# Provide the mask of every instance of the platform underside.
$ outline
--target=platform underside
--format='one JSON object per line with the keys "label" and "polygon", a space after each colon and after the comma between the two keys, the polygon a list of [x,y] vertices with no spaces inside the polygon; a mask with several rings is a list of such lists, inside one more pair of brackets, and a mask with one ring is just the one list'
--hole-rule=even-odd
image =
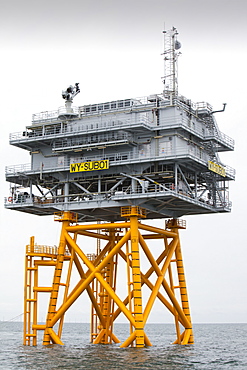
{"label": "platform underside", "polygon": [[27,202],[6,204],[5,207],[8,209],[17,210],[23,212],[39,215],[52,215],[56,212],[61,211],[77,212],[79,221],[90,222],[100,220],[115,222],[121,220],[120,211],[120,207],[132,205],[140,206],[146,209],[148,219],[157,219],[169,217],[177,218],[186,215],[206,214],[224,212],[230,212],[230,209],[226,206],[216,207],[200,200],[196,200],[182,194],[175,194],[171,191],[163,193],[161,192],[154,195],[145,193],[139,194],[137,199],[136,195],[126,194],[114,196],[110,198],[95,199],[83,201],[73,200],[61,202],[45,203],[41,203],[31,202],[29,199]]}

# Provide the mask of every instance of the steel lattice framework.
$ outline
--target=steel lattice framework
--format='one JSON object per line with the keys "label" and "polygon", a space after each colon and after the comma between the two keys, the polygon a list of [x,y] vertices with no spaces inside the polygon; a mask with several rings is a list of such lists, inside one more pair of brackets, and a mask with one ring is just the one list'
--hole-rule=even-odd
{"label": "steel lattice framework", "polygon": [[[113,332],[113,323],[122,312],[130,323],[130,335],[120,347],[126,347],[130,346],[142,347],[151,343],[144,329],[155,300],[159,299],[174,317],[177,335],[175,343],[182,344],[193,343],[193,336],[184,270],[178,230],[185,227],[185,223],[181,220],[172,219],[167,221],[165,230],[141,223],[138,219],[145,217],[145,210],[138,207],[129,207],[122,208],[122,216],[126,218],[126,222],[79,225],[71,225],[76,219],[76,215],[66,212],[56,218],[62,222],[62,228],[59,247],[57,251],[52,250],[48,251],[34,245],[33,237],[27,249],[26,260],[24,344],[37,344],[37,330],[44,330],[43,344],[47,345],[51,343],[62,344],[61,338],[64,315],[69,308],[83,292],[87,291],[92,304],[91,341],[96,344],[100,343],[105,344],[120,342]],[[77,242],[77,235],[100,239],[106,242],[105,247],[96,255],[85,255]],[[123,300],[118,296],[116,286],[117,264],[118,258],[122,258],[127,268],[127,288],[128,294]],[[38,325],[37,314],[38,292],[50,292],[50,297],[46,325]],[[53,286],[46,288],[38,286],[38,266],[50,266],[54,266]],[[70,283],[71,269],[75,265],[81,278],[68,295],[68,290]],[[160,240],[161,244],[160,255],[155,259],[148,244],[151,239]],[[150,264],[150,268],[144,273],[141,268],[140,255],[140,249],[144,252]],[[150,288],[150,295],[145,306],[143,306],[142,289],[143,284]],[[65,284],[60,281],[65,261],[68,261],[67,279]],[[63,285],[65,285],[63,296],[62,304],[57,308],[58,296]],[[58,332],[54,331],[54,325],[59,321]],[[155,283],[150,280],[151,274],[155,274]],[[175,277],[178,282],[178,286],[174,285]],[[180,333],[180,323],[184,329]],[[97,232],[104,230],[104,234]],[[176,272],[174,276],[174,266]]]}

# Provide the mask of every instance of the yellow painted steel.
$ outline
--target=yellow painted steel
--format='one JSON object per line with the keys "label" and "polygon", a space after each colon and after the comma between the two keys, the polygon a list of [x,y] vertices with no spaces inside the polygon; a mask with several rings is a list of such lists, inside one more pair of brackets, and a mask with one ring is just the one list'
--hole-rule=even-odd
{"label": "yellow painted steel", "polygon": [[[64,212],[62,220],[63,221],[58,252],[55,269],[54,274],[52,289],[50,297],[47,316],[46,321],[46,328],[44,332],[43,344],[47,346],[51,342],[58,344],[62,344],[57,340],[57,336],[53,333],[51,321],[56,313],[56,308],[58,296],[59,288],[61,280],[62,271],[65,252],[66,244],[66,240],[64,234],[66,226],[69,226],[70,216],[69,212]],[[63,317],[61,315],[60,319]]]}
{"label": "yellow painted steel", "polygon": [[[33,236],[30,240],[30,244],[26,249],[24,300],[24,345],[37,345],[37,331],[44,331],[43,345],[54,343],[62,345],[62,329],[66,312],[82,294],[87,293],[92,305],[91,316],[91,341],[95,344],[108,344],[121,342],[114,333],[114,323],[120,314],[124,314],[130,325],[130,333],[128,338],[122,343],[121,347],[133,346],[137,347],[152,346],[151,342],[145,331],[145,326],[157,299],[163,304],[164,310],[168,310],[174,318],[177,337],[174,343],[181,344],[193,344],[193,336],[186,283],[179,234],[178,230],[186,227],[181,220],[167,220],[165,229],[157,228],[138,221],[146,217],[146,212],[143,208],[130,206],[121,208],[121,216],[126,218],[126,222],[87,224],[77,224],[77,214],[68,212],[60,213],[55,215],[55,220],[62,223],[59,247],[55,248],[35,245]],[[44,293],[49,295],[48,311],[45,325],[38,325],[38,296]],[[49,287],[38,286],[38,270],[48,267],[54,269],[53,280]],[[95,253],[86,254],[80,246],[79,239],[88,238],[96,240],[97,246]],[[126,264],[126,278],[121,275],[121,285],[126,284],[127,297],[120,297],[118,291],[119,278],[118,273],[118,266],[120,262]],[[156,240],[160,245],[159,257],[153,257],[151,240]],[[79,274],[78,282],[71,287],[71,278],[74,266]],[[145,258],[150,266],[147,271],[143,271],[141,258]],[[149,296],[145,296],[145,305],[143,300],[144,286],[150,290]],[[58,323],[58,330],[53,326]]]}
{"label": "yellow painted steel", "polygon": [[[128,345],[135,340],[136,347],[144,347],[145,343],[144,336],[144,324],[143,317],[142,300],[141,277],[140,261],[139,244],[138,219],[138,215],[136,215],[136,209],[134,209],[134,215],[129,214],[130,219],[131,243],[131,249],[132,271],[132,275],[133,297],[133,305],[134,323],[135,331],[131,335],[132,340]],[[125,342],[122,347],[126,346]]]}

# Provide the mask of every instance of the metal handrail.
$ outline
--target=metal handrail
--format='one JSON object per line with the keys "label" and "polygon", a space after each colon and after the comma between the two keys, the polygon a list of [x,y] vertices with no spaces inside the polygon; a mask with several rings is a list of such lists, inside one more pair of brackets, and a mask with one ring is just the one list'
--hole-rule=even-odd
{"label": "metal handrail", "polygon": [[[110,165],[118,165],[121,163],[131,162],[132,163],[149,161],[159,159],[166,159],[182,157],[188,157],[197,160],[204,165],[208,167],[208,162],[210,159],[209,155],[203,151],[196,145],[189,145],[185,148],[183,147],[169,150],[157,156],[156,154],[151,151],[147,154],[129,151],[118,153],[105,154],[103,159],[101,155],[93,156],[84,156],[80,158],[77,157],[77,162],[86,162],[105,159],[109,159]],[[65,156],[60,163],[55,164],[54,162],[47,160],[42,163],[39,163],[35,166],[31,166],[31,163],[8,166],[6,166],[5,171],[6,175],[11,175],[21,173],[31,172],[34,173],[47,172],[51,170],[68,170],[71,163]],[[231,177],[235,177],[235,170],[229,166],[225,166],[226,174]]]}
{"label": "metal handrail", "polygon": [[52,121],[53,121],[58,119],[60,115],[69,114],[79,114],[79,109],[80,108],[72,106],[74,107],[69,108],[69,112],[67,107],[60,107],[56,110],[50,111],[45,111],[33,114],[32,117],[32,123],[35,124],[43,122]]}
{"label": "metal handrail", "polygon": [[[11,142],[25,142],[32,141],[37,138],[38,140],[46,138],[59,137],[67,137],[76,133],[79,134],[86,134],[96,132],[100,133],[108,129],[116,128],[120,129],[133,128],[140,125],[150,130],[157,126],[143,114],[141,118],[137,121],[128,119],[123,121],[119,120],[112,120],[101,122],[100,118],[92,120],[86,124],[78,125],[66,125],[60,128],[61,124],[47,127],[45,126],[41,129],[32,131],[28,130],[22,132],[10,133],[9,138]],[[213,129],[213,132],[208,130],[206,126],[192,120],[192,121],[187,117],[181,116],[176,117],[169,117],[160,121],[159,129],[181,127],[188,131],[197,135],[203,140],[216,140],[233,148],[234,146],[234,140],[230,137],[222,132]]]}
{"label": "metal handrail", "polygon": [[44,125],[44,130],[40,130],[36,133],[37,129],[32,131],[28,130],[20,132],[10,133],[9,138],[10,142],[19,141],[27,142],[32,141],[36,138],[41,139],[50,137],[61,136],[61,137],[66,136],[73,135],[77,133],[85,134],[95,132],[103,132],[107,129],[113,129],[111,128],[121,129],[125,129],[133,127],[141,126],[145,127],[150,130],[152,129],[152,122],[146,116],[142,116],[138,121],[128,119],[123,121],[119,120],[112,120],[101,122],[98,120],[93,120],[85,124],[77,125],[66,125],[62,128],[55,125],[52,133],[52,127],[46,128]]}
{"label": "metal handrail", "polygon": [[[28,245],[26,247],[26,252],[27,254],[31,253],[38,254],[42,254],[57,255],[58,253],[58,247],[56,246],[38,245],[36,243],[34,246]],[[66,247],[65,251],[65,255],[69,256],[70,254],[69,250]]]}
{"label": "metal handrail", "polygon": [[[41,206],[46,205],[66,203],[77,203],[83,201],[87,202],[94,201],[100,201],[105,200],[111,198],[114,200],[131,197],[137,194],[147,196],[148,194],[152,195],[165,193],[172,194],[184,199],[190,199],[190,201],[196,204],[200,204],[201,203],[218,208],[227,207],[231,207],[231,203],[228,199],[224,199],[224,203],[223,201],[217,197],[215,206],[212,201],[213,200],[207,198],[207,192],[202,197],[196,198],[196,194],[183,191],[175,187],[174,183],[170,183],[154,184],[150,183],[148,187],[144,189],[139,185],[136,186],[134,192],[131,187],[122,187],[121,190],[116,190],[112,192],[108,191],[108,192],[82,193],[71,194],[65,197],[64,195],[46,197],[46,198],[35,196],[31,199],[29,196],[25,197],[19,197],[17,201],[5,197],[4,200],[5,205],[15,205],[20,206],[32,203]],[[224,188],[220,189],[219,187],[219,191],[224,191]]]}

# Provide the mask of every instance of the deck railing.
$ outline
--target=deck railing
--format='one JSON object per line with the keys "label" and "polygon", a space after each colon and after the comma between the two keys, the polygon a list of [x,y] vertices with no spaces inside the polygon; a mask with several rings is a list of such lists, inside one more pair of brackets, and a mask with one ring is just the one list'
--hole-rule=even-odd
{"label": "deck railing", "polygon": [[[144,114],[136,120],[131,119],[119,120],[110,120],[106,121],[105,118],[100,117],[87,120],[86,122],[78,121],[78,124],[74,124],[66,123],[68,124],[59,123],[48,126],[44,125],[38,128],[28,129],[26,131],[11,133],[9,137],[10,143],[21,142],[28,142],[36,140],[67,137],[75,135],[82,135],[105,132],[106,131],[116,129],[123,130],[128,128],[133,129],[140,126],[149,130],[153,130],[157,125],[144,115]],[[181,127],[197,136],[202,140],[215,140],[222,144],[232,148],[234,147],[234,140],[222,132],[215,129],[209,131],[207,127],[196,121],[183,116],[178,116],[176,117],[170,117],[160,120],[159,129],[165,129]],[[48,112],[42,112],[42,114],[47,114],[49,116]]]}
{"label": "deck railing", "polygon": [[[26,247],[26,254],[34,253],[35,254],[40,254],[57,255],[58,253],[58,248],[57,246],[53,246],[41,245],[34,244],[34,246],[28,245]],[[65,254],[66,255],[70,255],[70,253],[68,249],[66,247]]]}
{"label": "deck railing", "polygon": [[[150,151],[146,153],[137,151],[130,151],[107,154],[103,155],[89,156],[78,156],[72,160],[70,160],[65,156],[58,157],[56,162],[46,159],[46,161],[31,165],[31,163],[8,166],[5,168],[6,176],[16,175],[19,173],[38,173],[54,171],[62,171],[60,170],[69,171],[70,164],[101,160],[109,160],[110,166],[113,166],[122,164],[142,162],[171,159],[188,158],[195,160],[199,162],[207,167],[210,159],[208,154],[195,145],[187,145],[189,146],[168,150],[166,150],[158,155]],[[232,178],[235,176],[235,170],[229,166],[225,166],[226,174]]]}
{"label": "deck railing", "polygon": [[133,191],[131,186],[121,188],[121,190],[117,190],[104,192],[86,193],[78,193],[70,194],[67,196],[62,195],[58,196],[43,197],[39,196],[33,196],[32,198],[28,195],[17,196],[16,199],[5,197],[4,201],[6,206],[14,205],[19,206],[25,205],[48,206],[54,205],[58,206],[62,204],[74,204],[82,202],[90,203],[92,201],[117,200],[136,197],[145,196],[145,197],[166,194],[174,195],[198,205],[199,204],[203,204],[212,207],[219,208],[226,207],[231,208],[231,203],[226,196],[224,198],[224,188],[219,188],[219,192],[222,192],[222,199],[217,196],[215,204],[213,203],[212,199],[209,199],[206,192],[201,196],[196,197],[195,193],[180,189],[173,184],[175,183],[170,183],[154,184],[150,183],[148,187],[144,187],[137,185]]}

